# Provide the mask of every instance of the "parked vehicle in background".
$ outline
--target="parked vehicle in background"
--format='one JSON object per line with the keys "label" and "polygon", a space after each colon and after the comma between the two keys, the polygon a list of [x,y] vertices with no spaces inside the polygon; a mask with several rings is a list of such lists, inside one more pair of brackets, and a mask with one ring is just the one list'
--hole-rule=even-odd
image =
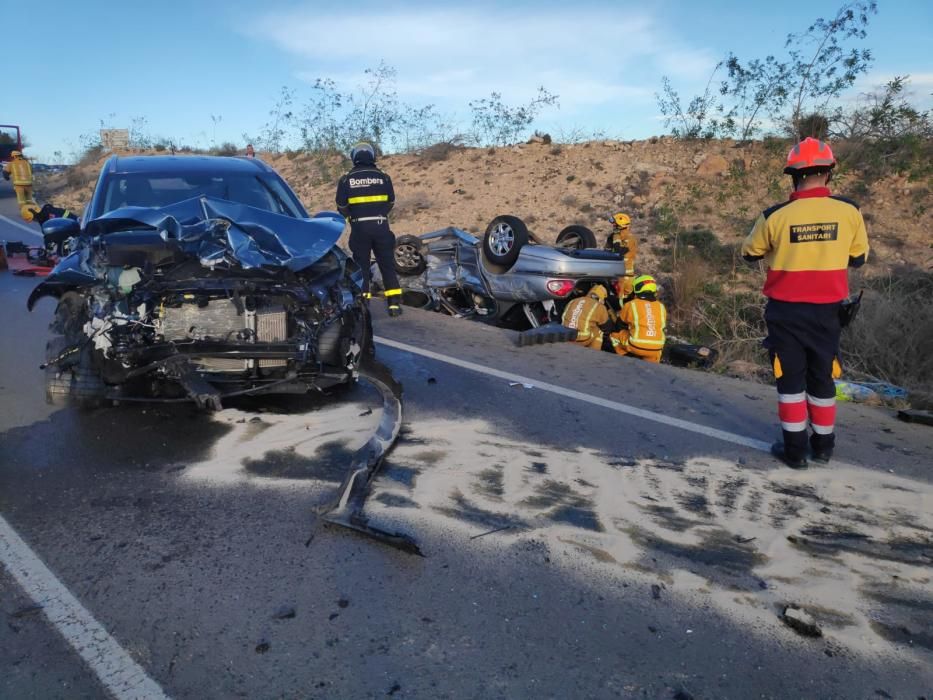
{"label": "parked vehicle in background", "polygon": [[0,124],[0,162],[10,162],[12,151],[22,151],[23,147],[20,128],[15,125],[6,125]]}

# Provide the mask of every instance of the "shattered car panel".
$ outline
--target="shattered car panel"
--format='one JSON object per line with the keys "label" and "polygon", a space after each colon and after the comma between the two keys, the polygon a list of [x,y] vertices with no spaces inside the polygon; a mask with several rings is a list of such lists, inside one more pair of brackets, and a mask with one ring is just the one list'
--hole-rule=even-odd
{"label": "shattered car panel", "polygon": [[144,207],[128,207],[115,210],[89,222],[86,228],[88,235],[102,235],[145,227],[156,230],[166,242],[176,240],[183,253],[197,255],[205,266],[238,266],[244,269],[284,267],[294,271],[308,267],[332,249],[344,229],[344,219],[335,213],[307,220],[277,214],[250,206],[208,197],[197,197],[159,209]]}

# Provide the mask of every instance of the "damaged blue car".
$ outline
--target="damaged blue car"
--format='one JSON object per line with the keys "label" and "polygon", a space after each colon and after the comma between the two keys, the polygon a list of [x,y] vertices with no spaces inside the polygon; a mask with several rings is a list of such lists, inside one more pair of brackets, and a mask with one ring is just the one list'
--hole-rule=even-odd
{"label": "damaged blue car", "polygon": [[43,296],[57,300],[45,364],[47,397],[89,403],[110,400],[194,401],[203,408],[218,409],[226,396],[268,393],[305,393],[355,381],[363,355],[372,352],[372,330],[359,287],[359,270],[336,243],[346,224],[339,214],[326,212],[310,217],[285,181],[267,165],[255,159],[193,156],[113,157],[106,161],[82,220],[52,219],[42,227],[48,245],[67,246],[68,252],[28,299],[30,311]]}

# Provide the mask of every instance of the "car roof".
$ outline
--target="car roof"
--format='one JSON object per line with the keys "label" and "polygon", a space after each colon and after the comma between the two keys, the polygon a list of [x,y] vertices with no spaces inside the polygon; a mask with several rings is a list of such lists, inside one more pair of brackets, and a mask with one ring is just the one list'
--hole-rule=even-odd
{"label": "car roof", "polygon": [[104,166],[104,171],[113,174],[154,173],[192,174],[225,173],[240,173],[273,172],[269,166],[257,158],[214,156],[194,155],[153,155],[149,156],[112,156]]}

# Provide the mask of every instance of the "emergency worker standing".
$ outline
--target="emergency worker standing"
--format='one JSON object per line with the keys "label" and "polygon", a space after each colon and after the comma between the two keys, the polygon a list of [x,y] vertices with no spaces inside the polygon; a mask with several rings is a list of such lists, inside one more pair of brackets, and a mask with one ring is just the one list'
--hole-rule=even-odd
{"label": "emergency worker standing", "polygon": [[564,327],[577,330],[577,337],[574,342],[585,347],[598,350],[602,348],[604,332],[609,332],[614,326],[604,302],[608,294],[606,287],[599,285],[594,285],[586,296],[579,297],[570,302],[565,309],[562,318],[562,323]]}
{"label": "emergency worker standing", "polygon": [[619,315],[620,330],[610,335],[613,350],[620,355],[632,355],[656,363],[660,362],[666,338],[665,334],[667,313],[664,304],[657,299],[657,283],[651,275],[643,275],[634,279],[633,286],[634,298],[624,304]]}
{"label": "emergency worker standing", "polygon": [[32,207],[39,208],[32,195],[33,181],[33,175],[31,166],[29,162],[20,151],[13,151],[8,166],[9,173],[23,218],[27,220],[26,213]]}
{"label": "emergency worker standing", "polygon": [[631,219],[627,214],[619,212],[609,216],[609,220],[613,225],[613,229],[608,238],[605,248],[624,256],[626,270],[625,275],[618,279],[618,292],[621,299],[631,298],[635,272],[635,261],[638,247],[637,240],[631,232]]}
{"label": "emergency worker standing", "polygon": [[395,198],[394,191],[390,177],[375,166],[375,151],[372,145],[358,142],[351,150],[352,169],[339,180],[336,196],[336,204],[339,212],[349,219],[351,228],[349,246],[354,259],[361,269],[363,280],[363,292],[366,299],[370,299],[371,256],[374,252],[382,277],[389,316],[401,316],[401,291],[394,263],[395,237],[390,229],[388,215],[394,204]]}
{"label": "emergency worker standing", "polygon": [[772,206],[760,215],[741,249],[746,261],[765,260],[769,268],[763,290],[768,299],[765,312],[768,335],[763,344],[769,351],[778,392],[778,410],[784,441],[773,443],[771,453],[793,468],[807,468],[808,422],[813,432],[809,439],[810,458],[824,464],[831,459],[835,444],[835,387],[833,379],[842,373],[838,361],[841,304],[849,295],[847,267],[860,267],[867,259],[869,246],[863,218],[855,202],[831,194],[828,186],[836,161],[829,146],[823,141],[807,137],[789,152],[784,173],[792,176],[794,189],[788,201]]}

